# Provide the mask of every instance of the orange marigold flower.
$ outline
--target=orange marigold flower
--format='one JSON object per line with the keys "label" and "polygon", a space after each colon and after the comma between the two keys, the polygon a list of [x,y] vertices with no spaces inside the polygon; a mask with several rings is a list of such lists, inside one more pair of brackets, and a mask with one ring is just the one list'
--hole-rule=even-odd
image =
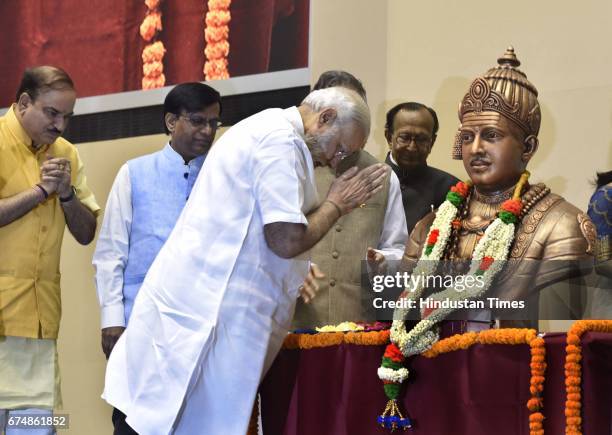
{"label": "orange marigold flower", "polygon": [[504,201],[501,206],[501,210],[509,212],[517,216],[521,214],[520,213],[522,209],[522,204],[520,200],[521,199],[511,199]]}
{"label": "orange marigold flower", "polygon": [[539,413],[534,413],[529,416],[529,421],[532,422],[543,422],[544,418],[543,414]]}
{"label": "orange marigold flower", "polygon": [[145,0],[145,5],[150,9],[155,9],[159,6],[160,0]]}
{"label": "orange marigold flower", "polygon": [[308,335],[310,334],[303,334],[300,339],[300,348],[306,349],[324,347],[332,346],[341,344],[343,341],[343,333],[337,332],[335,333],[327,333]]}
{"label": "orange marigold flower", "polygon": [[152,78],[160,76],[163,72],[163,63],[159,61],[155,61],[151,62],[143,63],[143,72],[144,76],[146,76],[150,78]]}
{"label": "orange marigold flower", "polygon": [[229,11],[214,11],[210,10],[206,15],[205,22],[207,26],[216,27],[224,26],[228,25],[231,19],[231,15],[230,15]]}
{"label": "orange marigold flower", "polygon": [[146,90],[147,89],[153,89],[163,87],[165,84],[165,78],[164,74],[160,74],[162,75],[152,78],[147,77],[143,77],[142,82],[142,88]]}
{"label": "orange marigold flower", "polygon": [[206,80],[216,80],[229,78],[229,75],[227,71],[227,59],[217,59],[215,60],[211,60],[206,62],[204,66],[204,71]]}
{"label": "orange marigold flower", "polygon": [[162,31],[161,13],[158,11],[154,11],[156,12],[149,13],[144,19],[140,27],[140,34],[142,38],[146,41],[150,41],[153,37],[157,31]]}
{"label": "orange marigold flower", "polygon": [[220,27],[213,28],[207,27],[205,30],[205,40],[207,43],[220,42],[228,38],[229,34],[229,26],[224,26]]}
{"label": "orange marigold flower", "polygon": [[531,411],[536,411],[542,408],[543,404],[543,400],[540,398],[530,398],[527,403],[527,408]]}
{"label": "orange marigold flower", "polygon": [[144,63],[147,63],[157,61],[161,61],[166,50],[162,42],[157,40],[155,43],[147,45],[143,50],[142,55],[142,59]]}
{"label": "orange marigold flower", "polygon": [[208,59],[215,59],[222,58],[226,57],[229,53],[229,44],[226,40],[221,42],[208,44],[205,49],[205,54]]}
{"label": "orange marigold flower", "polygon": [[565,385],[568,386],[580,386],[581,382],[580,378],[576,376],[571,376],[565,379]]}
{"label": "orange marigold flower", "polygon": [[217,9],[226,9],[230,7],[231,1],[232,0],[209,0],[208,2],[208,6],[210,10]]}

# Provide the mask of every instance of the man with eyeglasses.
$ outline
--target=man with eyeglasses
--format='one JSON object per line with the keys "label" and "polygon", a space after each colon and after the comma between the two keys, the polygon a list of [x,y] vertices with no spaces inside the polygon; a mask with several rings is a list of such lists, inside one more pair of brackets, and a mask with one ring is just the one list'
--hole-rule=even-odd
{"label": "man with eyeglasses", "polygon": [[0,433],[15,434],[27,430],[29,435],[55,434],[52,426],[34,428],[10,427],[21,419],[50,417],[53,409],[62,406],[56,343],[61,315],[60,256],[65,226],[80,244],[86,245],[94,239],[96,227],[96,217],[100,209],[87,185],[82,162],[75,146],[61,137],[73,112],[76,96],[73,82],[65,71],[51,66],[38,66],[25,71],[14,103],[0,120]]}
{"label": "man with eyeglasses", "polygon": [[[120,168],[109,195],[103,222],[93,259],[93,264],[96,270],[96,283],[101,310],[102,349],[107,358],[127,325],[136,296],[150,266],[168,237],[185,205],[220,125],[221,101],[220,94],[208,85],[198,82],[179,84],[170,91],[164,100],[164,128],[170,139],[162,150],[129,161]],[[113,415],[116,435],[134,433],[125,422],[125,416],[115,409]]]}
{"label": "man with eyeglasses", "polygon": [[439,169],[427,165],[427,159],[435,141],[439,125],[437,116],[434,110],[420,103],[413,102],[399,103],[386,113],[385,135],[390,151],[387,156],[386,161],[399,178],[408,231],[410,233],[419,220],[434,209],[438,208],[445,199],[446,194],[450,188],[459,181],[456,177]]}

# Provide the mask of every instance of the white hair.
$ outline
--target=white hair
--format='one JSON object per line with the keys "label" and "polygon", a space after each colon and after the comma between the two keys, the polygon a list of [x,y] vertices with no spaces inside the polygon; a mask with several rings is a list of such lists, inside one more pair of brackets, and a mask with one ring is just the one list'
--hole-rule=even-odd
{"label": "white hair", "polygon": [[331,107],[336,110],[339,125],[345,124],[349,121],[355,122],[362,128],[366,138],[369,136],[371,121],[369,107],[363,98],[357,93],[350,89],[342,87],[332,87],[313,91],[302,101],[302,104],[308,106],[315,112],[320,112]]}

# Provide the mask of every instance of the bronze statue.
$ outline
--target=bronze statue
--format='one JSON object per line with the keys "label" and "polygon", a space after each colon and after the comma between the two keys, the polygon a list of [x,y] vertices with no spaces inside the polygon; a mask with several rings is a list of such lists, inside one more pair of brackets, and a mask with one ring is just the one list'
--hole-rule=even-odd
{"label": "bronze statue", "polygon": [[[541,115],[536,89],[518,68],[520,64],[511,46],[498,61],[498,65],[474,80],[459,107],[460,124],[453,151],[453,157],[462,159],[470,181],[457,183],[447,195],[441,206],[418,222],[409,238],[403,260],[403,267],[415,276],[450,276],[452,283],[431,285],[421,282],[405,290],[396,307],[388,345],[378,371],[389,402],[377,420],[380,426],[393,430],[412,426],[410,418],[403,416],[398,403],[400,385],[409,377],[409,371],[403,365],[405,358],[426,351],[438,340],[441,322],[456,314],[461,305],[475,309],[464,313],[467,319],[484,321],[494,319],[505,320],[508,306],[492,307],[490,298],[519,303],[538,296],[540,290],[571,276],[589,273],[589,267],[580,268],[581,264],[592,264],[592,254],[595,238],[595,226],[584,213],[542,184],[529,185],[527,165],[537,150]],[[538,311],[525,318],[508,322],[515,326],[520,323],[537,327]],[[419,322],[410,330],[406,322],[414,308],[418,308]],[[460,288],[457,278],[479,280],[479,284]],[[490,302],[485,307],[483,298]]]}
{"label": "bronze statue", "polygon": [[[442,260],[470,259],[477,243],[498,215],[503,202],[510,199],[529,161],[537,150],[541,116],[537,90],[518,67],[520,63],[510,46],[495,66],[472,82],[459,107],[460,124],[453,150],[453,158],[462,160],[473,187],[469,190],[465,203],[459,212],[443,254]],[[532,185],[525,183],[519,193],[522,207],[505,267],[498,275],[486,296],[510,300],[526,299],[542,288],[571,275],[578,275],[587,271],[569,265],[567,261],[589,259],[592,255],[595,230],[592,223],[585,214],[541,183]],[[420,258],[429,230],[436,215],[433,211],[417,224],[408,241],[404,257],[405,267],[409,269]]]}

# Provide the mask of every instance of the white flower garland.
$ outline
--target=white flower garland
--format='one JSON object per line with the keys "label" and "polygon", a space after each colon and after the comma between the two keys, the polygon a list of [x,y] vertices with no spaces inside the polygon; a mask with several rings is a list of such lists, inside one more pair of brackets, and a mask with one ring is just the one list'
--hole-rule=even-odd
{"label": "white flower garland", "polygon": [[397,370],[390,368],[382,367],[378,367],[378,376],[381,380],[385,381],[389,381],[397,383],[401,383],[408,378],[409,371],[405,368],[401,368]]}
{"label": "white flower garland", "polygon": [[[513,223],[506,224],[500,218],[496,218],[476,245],[471,261],[469,274],[474,275],[479,268],[483,257],[491,257],[494,261],[482,275],[484,283],[483,287],[476,287],[475,291],[463,293],[451,286],[431,297],[439,300],[449,299],[454,300],[479,297],[487,291],[497,274],[503,267],[513,241],[515,227]],[[421,353],[431,347],[438,339],[438,331],[435,327],[438,322],[455,310],[451,308],[441,308],[434,311],[427,318],[422,320],[410,331],[406,331],[405,320],[408,312],[407,308],[398,308],[394,313],[394,319],[391,329],[390,340],[399,347],[405,357]],[[439,232],[438,238],[429,255],[425,253],[425,246],[413,273],[429,275],[436,269],[443,254],[451,234],[452,223],[459,211],[450,201],[446,200],[439,209],[427,235],[426,241],[436,228]],[[424,280],[420,280],[418,286],[409,294],[408,299],[419,301],[424,289]],[[405,307],[409,304],[400,304]]]}

